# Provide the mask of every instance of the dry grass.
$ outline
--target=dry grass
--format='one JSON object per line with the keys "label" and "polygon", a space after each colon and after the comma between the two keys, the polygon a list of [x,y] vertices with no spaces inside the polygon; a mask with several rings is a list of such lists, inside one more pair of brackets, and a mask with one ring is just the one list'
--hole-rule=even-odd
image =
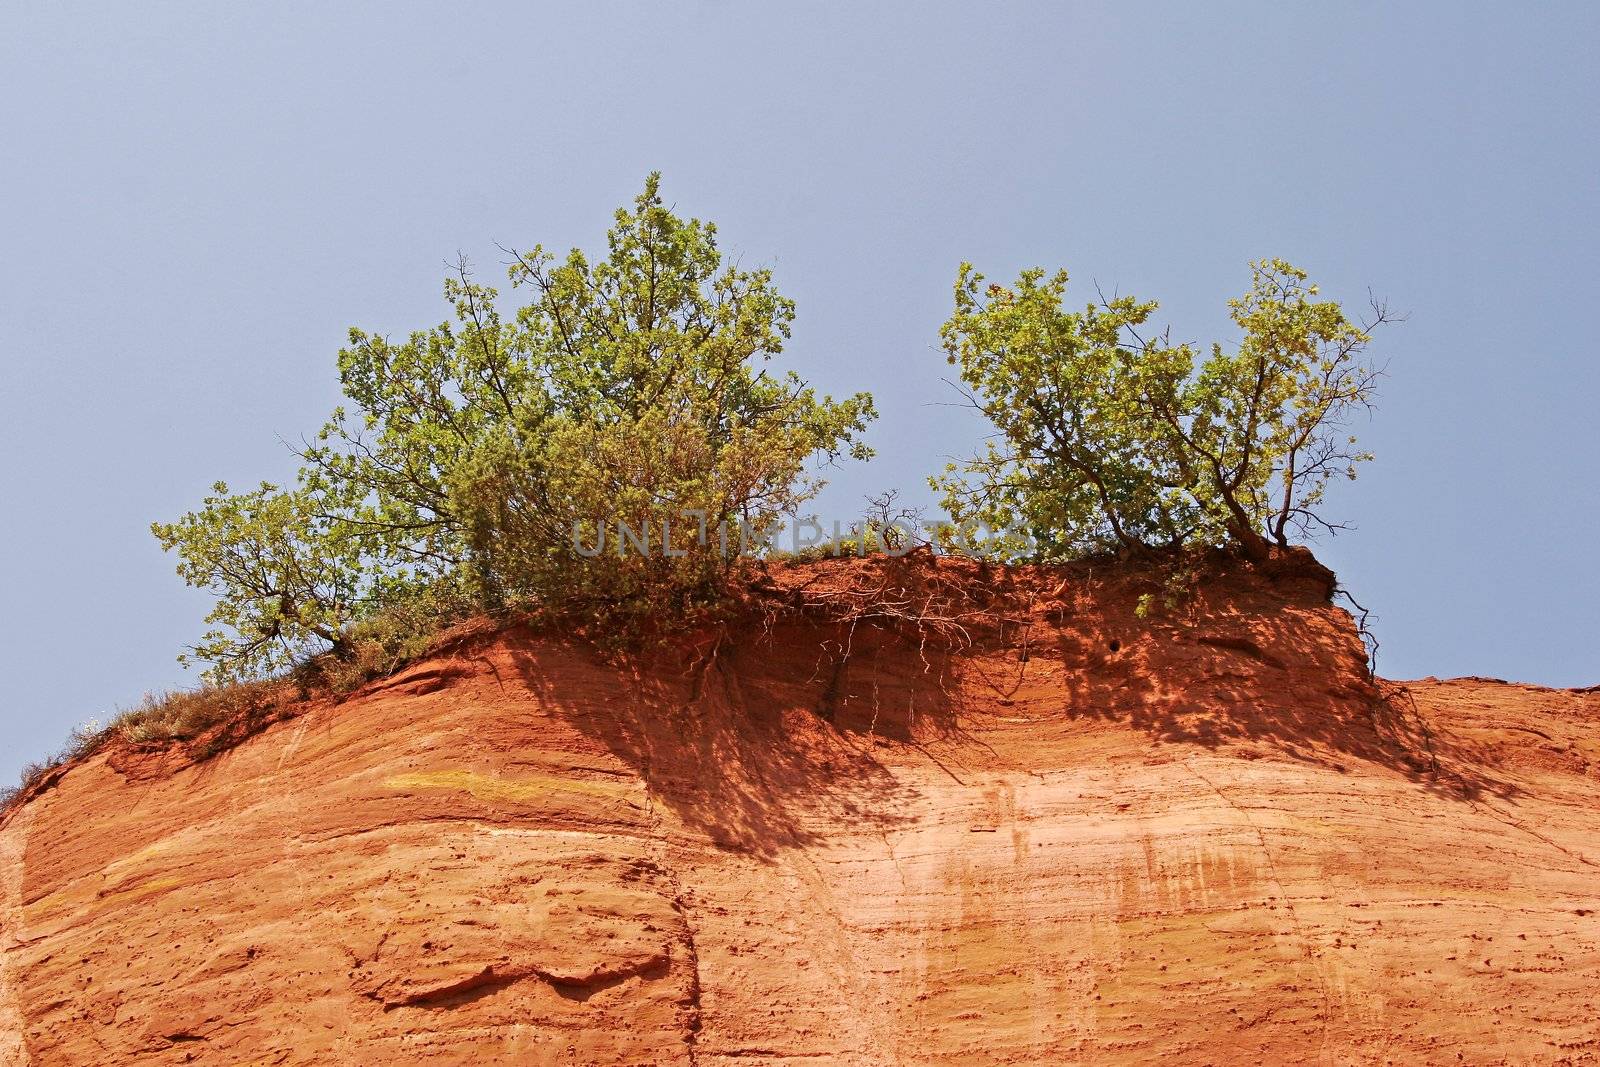
{"label": "dry grass", "polygon": [[0,790],[0,813],[48,788],[67,767],[113,744],[148,750],[184,745],[193,761],[205,760],[232,748],[267,725],[294,713],[295,707],[316,694],[338,696],[352,692],[372,679],[387,676],[427,654],[444,632],[469,614],[465,603],[435,599],[393,607],[352,627],[348,634],[352,651],[343,658],[325,654],[310,658],[282,676],[145,696],[136,707],[118,712],[106,725],[94,720],[75,728],[66,745],[54,755],[25,767],[16,786]]}
{"label": "dry grass", "polygon": [[0,812],[44,789],[69,766],[115,743],[138,748],[160,748],[179,743],[191,744],[191,756],[200,760],[224,751],[277,717],[277,713],[302,695],[299,686],[284,678],[148,695],[135,707],[119,712],[105,725],[93,720],[75,728],[64,748],[44,760],[28,764],[22,771],[18,785],[0,791]]}
{"label": "dry grass", "polygon": [[105,745],[113,736],[111,727],[103,727],[96,721],[91,721],[74,728],[66,745],[58,752],[42,761],[32,762],[24,766],[16,786],[0,789],[0,811],[4,811],[33,792],[55,776],[68,764],[91,755]]}
{"label": "dry grass", "polygon": [[134,746],[160,746],[177,741],[193,741],[216,727],[242,720],[255,720],[293,697],[292,688],[285,680],[268,680],[149,695],[137,706],[118,715],[108,729],[120,739]]}

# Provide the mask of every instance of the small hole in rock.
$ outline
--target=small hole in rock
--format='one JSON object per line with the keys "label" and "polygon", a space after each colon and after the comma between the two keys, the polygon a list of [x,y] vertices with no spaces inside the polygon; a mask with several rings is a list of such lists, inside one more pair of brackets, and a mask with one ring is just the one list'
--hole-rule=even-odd
{"label": "small hole in rock", "polygon": [[1108,645],[1109,651],[1114,653],[1119,651],[1121,647],[1120,641],[1116,639],[1111,639]]}

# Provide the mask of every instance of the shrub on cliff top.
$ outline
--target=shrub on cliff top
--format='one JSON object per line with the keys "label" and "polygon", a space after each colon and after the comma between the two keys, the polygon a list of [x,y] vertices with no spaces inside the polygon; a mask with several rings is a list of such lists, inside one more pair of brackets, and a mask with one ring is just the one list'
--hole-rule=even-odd
{"label": "shrub on cliff top", "polygon": [[1255,560],[1296,534],[1339,527],[1320,510],[1330,478],[1355,477],[1357,465],[1368,458],[1347,428],[1352,415],[1370,406],[1379,371],[1366,357],[1371,328],[1392,318],[1380,304],[1364,325],[1350,321],[1338,303],[1320,300],[1304,272],[1278,259],[1252,263],[1252,288],[1229,306],[1243,337],[1233,350],[1216,344],[1202,362],[1188,344],[1172,344],[1167,334],[1146,334],[1156,302],[1116,296],[1070,311],[1064,304],[1067,274],[1025,270],[1011,289],[990,283],[964,263],[955,286],[955,312],[941,330],[949,362],[958,366],[970,401],[1000,432],[983,454],[931,480],[954,518],[1029,532],[1043,559],[1073,558],[1109,550],[1141,555],[1157,547],[1230,544]]}
{"label": "shrub on cliff top", "polygon": [[679,217],[664,206],[653,174],[631,208],[617,211],[604,257],[594,261],[576,249],[559,262],[539,248],[510,254],[509,282],[530,300],[507,308],[496,290],[475,282],[464,262],[444,286],[454,318],[400,341],[354,329],[338,363],[349,408],[341,408],[300,454],[305,462],[295,485],[232,493],[220,482],[198,511],[152,529],[186,581],[217,593],[212,629],[194,650],[217,678],[250,677],[325,647],[344,659],[358,657],[356,624],[395,604],[468,601],[479,607],[580,605],[589,611],[675,613],[720,594],[731,562],[714,541],[689,540],[678,555],[576,551],[595,542],[601,524],[660,529],[663,520],[697,512],[714,528],[734,519],[759,527],[805,502],[821,485],[805,471],[814,459],[868,454],[858,437],[875,412],[866,393],[837,402],[765,366],[788,339],[795,305],[776,291],[769,271],[725,267],[713,224]]}

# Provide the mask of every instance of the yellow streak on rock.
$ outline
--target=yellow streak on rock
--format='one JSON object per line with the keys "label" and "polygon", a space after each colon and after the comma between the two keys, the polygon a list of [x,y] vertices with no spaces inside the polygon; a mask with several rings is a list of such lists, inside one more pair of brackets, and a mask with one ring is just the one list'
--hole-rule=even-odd
{"label": "yellow streak on rock", "polygon": [[462,770],[443,770],[395,775],[384,780],[384,787],[399,791],[411,791],[435,789],[464,791],[481,800],[527,804],[539,801],[560,792],[621,799],[633,806],[639,806],[625,795],[634,789],[631,783],[596,782],[549,776],[534,776],[512,779]]}

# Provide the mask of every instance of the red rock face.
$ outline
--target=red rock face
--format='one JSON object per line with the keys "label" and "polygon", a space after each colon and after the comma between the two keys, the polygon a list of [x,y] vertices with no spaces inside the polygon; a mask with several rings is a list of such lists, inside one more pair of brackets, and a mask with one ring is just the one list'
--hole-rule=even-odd
{"label": "red rock face", "polygon": [[970,650],[931,652],[904,632],[788,623],[623,667],[582,648],[516,630],[468,642],[340,703],[316,703],[222,755],[187,767],[124,750],[95,755],[7,817],[0,836],[0,1063],[177,1063],[858,1064],[929,1063],[1585,1063],[1600,1058],[1600,696],[1474,680],[1410,683],[1408,696],[1384,702],[1362,678],[1360,641],[1315,579],[1215,578],[1179,618],[1138,619],[1131,585],[1082,575],[1011,591],[1012,621]]}

